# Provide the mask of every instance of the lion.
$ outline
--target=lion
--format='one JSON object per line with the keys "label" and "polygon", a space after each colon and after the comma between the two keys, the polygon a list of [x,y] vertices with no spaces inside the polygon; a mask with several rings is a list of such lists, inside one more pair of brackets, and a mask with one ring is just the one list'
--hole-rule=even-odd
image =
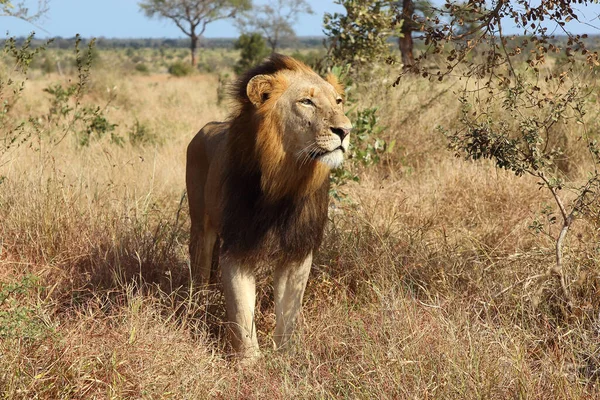
{"label": "lion", "polygon": [[343,88],[332,74],[322,78],[306,65],[290,57],[274,53],[260,65],[249,71],[236,82],[231,90],[237,107],[226,122],[210,122],[195,135],[187,149],[186,181],[191,221],[190,258],[193,281],[202,285],[210,283],[214,253],[220,267],[227,314],[230,342],[235,353],[242,358],[253,358],[260,354],[254,321],[255,297],[255,275],[259,266],[268,266],[274,275],[274,294],[276,325],[273,337],[276,349],[284,347],[292,335],[311,267],[313,254],[321,243],[328,210],[329,174],[331,169],[340,166],[348,149],[351,123],[343,111]]}

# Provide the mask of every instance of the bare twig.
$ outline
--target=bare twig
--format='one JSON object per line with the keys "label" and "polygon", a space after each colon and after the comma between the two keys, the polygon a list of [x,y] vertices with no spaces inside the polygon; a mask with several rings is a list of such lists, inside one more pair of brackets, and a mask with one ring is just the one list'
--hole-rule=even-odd
{"label": "bare twig", "polygon": [[491,297],[494,299],[501,296],[507,292],[513,289],[521,284],[535,280],[545,277],[547,277],[547,274],[537,274],[537,275],[526,277],[503,289]]}
{"label": "bare twig", "polygon": [[576,207],[574,207],[569,214],[562,200],[558,195],[556,187],[545,177],[543,173],[539,173],[538,175],[549,189],[553,196],[560,210],[563,220],[563,225],[555,244],[556,264],[548,268],[547,275],[555,275],[558,277],[564,297],[570,308],[572,305],[572,300],[565,280],[563,269],[563,250],[564,240],[572,223]]}

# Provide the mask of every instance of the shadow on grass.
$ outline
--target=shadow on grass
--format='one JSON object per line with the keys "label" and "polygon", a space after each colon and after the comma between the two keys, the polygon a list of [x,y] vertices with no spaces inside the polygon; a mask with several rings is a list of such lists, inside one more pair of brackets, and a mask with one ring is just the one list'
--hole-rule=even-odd
{"label": "shadow on grass", "polygon": [[221,346],[225,341],[225,307],[220,283],[215,283],[206,288],[199,288],[191,279],[187,249],[182,243],[187,243],[189,235],[185,225],[179,223],[180,208],[177,212],[176,221],[160,220],[150,227],[147,221],[124,232],[118,241],[109,240],[106,236],[99,238],[99,242],[94,244],[89,254],[80,257],[60,270],[58,279],[50,279],[52,290],[52,298],[59,304],[58,313],[68,313],[73,310],[83,308],[91,302],[101,303],[101,310],[106,316],[118,314],[136,297],[141,296],[149,298],[165,320],[173,321],[189,330],[192,335],[209,339],[216,346]]}

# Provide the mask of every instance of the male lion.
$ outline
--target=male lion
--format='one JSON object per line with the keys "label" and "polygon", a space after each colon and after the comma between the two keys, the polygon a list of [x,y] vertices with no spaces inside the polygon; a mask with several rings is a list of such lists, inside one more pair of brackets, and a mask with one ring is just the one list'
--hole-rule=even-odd
{"label": "male lion", "polygon": [[220,238],[220,260],[230,337],[234,349],[240,357],[252,357],[259,354],[254,321],[255,293],[255,273],[259,265],[268,264],[274,272],[274,289],[276,324],[274,340],[278,348],[287,342],[292,333],[310,271],[313,251],[320,245],[327,216],[330,169],[340,165],[348,148],[351,125],[343,110],[342,88],[333,75],[323,79],[305,65],[290,57],[274,54],[269,59],[243,76],[232,89],[238,107],[228,121],[208,123],[192,140],[187,151],[186,180],[192,226],[190,248],[192,274],[197,283],[209,284],[213,252]]}

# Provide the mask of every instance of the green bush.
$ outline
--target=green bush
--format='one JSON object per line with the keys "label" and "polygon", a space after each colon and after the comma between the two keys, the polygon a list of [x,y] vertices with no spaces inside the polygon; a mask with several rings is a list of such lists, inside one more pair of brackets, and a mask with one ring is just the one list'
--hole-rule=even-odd
{"label": "green bush", "polygon": [[155,143],[158,141],[156,136],[147,125],[143,123],[136,119],[134,124],[128,134],[129,141],[131,145],[136,146]]}
{"label": "green bush", "polygon": [[346,114],[352,122],[353,128],[348,154],[348,159],[343,168],[332,170],[331,179],[332,186],[331,191],[332,196],[340,201],[347,196],[340,188],[349,181],[360,181],[358,173],[363,167],[380,164],[382,155],[392,152],[395,146],[395,140],[388,142],[381,135],[387,127],[382,125],[377,114],[378,110],[376,107],[370,108],[357,108],[357,101],[352,90],[354,83],[350,75],[351,66],[347,63],[345,67],[335,67],[330,70],[346,88],[346,102],[347,110]]}
{"label": "green bush", "polygon": [[32,48],[31,43],[34,37],[32,33],[19,47],[14,37],[8,38],[5,42],[0,54],[7,68],[5,72],[0,69],[0,159],[12,148],[18,147],[28,141],[32,136],[39,135],[41,131],[37,119],[31,118],[25,120],[14,112],[14,106],[19,100],[25,88],[28,70],[39,54],[45,51],[51,40],[42,45]]}
{"label": "green bush", "polygon": [[194,72],[194,68],[190,64],[180,61],[176,61],[169,66],[168,71],[171,75],[178,77],[181,77],[189,75],[193,73]]}
{"label": "green bush", "polygon": [[267,48],[265,39],[259,33],[253,33],[251,34],[242,34],[234,44],[235,49],[241,50],[240,58],[234,67],[235,74],[240,74],[261,62],[269,53],[269,49]]}
{"label": "green bush", "polygon": [[207,59],[209,60],[199,62],[197,66],[198,71],[205,73],[213,73],[217,70],[215,60]]}
{"label": "green bush", "polygon": [[51,73],[56,72],[57,68],[56,64],[56,60],[49,56],[46,56],[42,62],[40,68],[44,73]]}
{"label": "green bush", "polygon": [[297,51],[291,54],[292,57],[296,59],[301,61],[316,71],[323,71],[323,61],[327,53],[323,50],[311,50],[307,52],[301,52]]}
{"label": "green bush", "polygon": [[31,294],[41,289],[41,287],[38,282],[38,278],[32,275],[27,275],[18,282],[0,283],[0,339],[34,340],[42,338],[51,333],[51,330],[40,317],[40,309],[34,304],[32,304],[26,300]]}
{"label": "green bush", "polygon": [[336,12],[332,14],[326,13],[324,17],[324,32],[327,37],[326,42],[328,49],[328,56],[332,65],[341,65],[349,63],[356,68],[360,67],[368,69],[372,63],[380,62],[393,58],[388,38],[396,34],[400,26],[395,23],[395,9],[392,2],[385,0],[336,0],[335,3],[345,8],[345,14]]}
{"label": "green bush", "polygon": [[150,73],[149,67],[145,64],[144,63],[140,63],[135,65],[135,70],[140,73],[146,75]]}
{"label": "green bush", "polygon": [[[86,44],[81,39],[80,41],[87,46],[85,57],[87,57],[85,61],[89,68],[102,66],[102,57],[99,50],[97,48],[94,40]],[[80,68],[79,62],[76,57],[70,60],[72,61],[71,67],[78,69]]]}
{"label": "green bush", "polygon": [[88,146],[91,140],[100,139],[109,133],[110,134],[111,142],[120,145],[124,142],[121,137],[115,133],[116,124],[110,123],[104,115],[104,110],[99,107],[89,107],[82,110],[83,119],[82,120],[85,124],[84,129],[79,132],[79,146]]}
{"label": "green bush", "polygon": [[227,96],[228,88],[231,81],[231,78],[229,74],[225,73],[220,73],[218,77],[217,98],[217,104],[220,105]]}
{"label": "green bush", "polygon": [[72,132],[76,137],[76,141],[79,146],[88,146],[91,141],[100,139],[107,134],[110,134],[111,143],[122,144],[122,138],[116,134],[115,129],[117,125],[110,122],[106,117],[106,111],[114,98],[112,96],[109,100],[103,107],[91,105],[80,107],[81,96],[85,90],[89,76],[89,63],[86,67],[79,65],[80,77],[82,80],[64,87],[59,82],[42,90],[50,95],[50,109],[43,119],[49,123],[61,129],[65,133]]}
{"label": "green bush", "polygon": [[46,53],[43,57],[35,57],[32,61],[30,67],[31,68],[39,69],[42,72],[47,74],[48,73],[56,72],[57,69],[55,57],[51,56],[51,55]]}

